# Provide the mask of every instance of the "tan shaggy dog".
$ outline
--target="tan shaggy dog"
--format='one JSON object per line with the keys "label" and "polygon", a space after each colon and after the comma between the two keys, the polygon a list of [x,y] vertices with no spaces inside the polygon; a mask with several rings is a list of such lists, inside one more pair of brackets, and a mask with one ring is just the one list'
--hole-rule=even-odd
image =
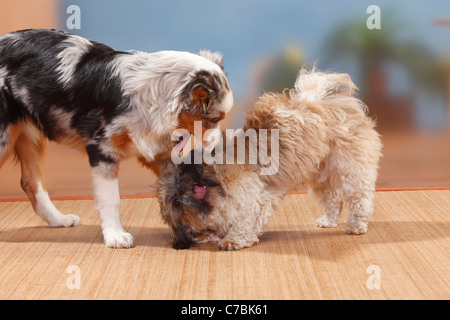
{"label": "tan shaggy dog", "polygon": [[[186,164],[176,165],[170,162],[166,165],[158,182],[158,197],[163,218],[173,230],[175,238],[173,247],[179,249],[187,248],[197,243],[218,242],[219,249],[234,250],[249,247],[257,242],[265,224],[285,195],[302,185],[307,186],[320,203],[324,213],[317,221],[318,227],[336,227],[346,203],[349,210],[347,232],[351,234],[362,234],[367,232],[369,218],[373,212],[375,183],[382,145],[374,123],[366,114],[366,105],[354,95],[356,88],[348,74],[328,74],[315,71],[301,70],[293,89],[287,94],[264,94],[247,115],[243,129],[267,130],[270,134],[274,129],[278,129],[279,138],[276,146],[272,143],[267,146],[270,154],[277,146],[279,153],[277,171],[272,174],[261,175],[262,164]],[[263,144],[259,142],[260,149]]]}

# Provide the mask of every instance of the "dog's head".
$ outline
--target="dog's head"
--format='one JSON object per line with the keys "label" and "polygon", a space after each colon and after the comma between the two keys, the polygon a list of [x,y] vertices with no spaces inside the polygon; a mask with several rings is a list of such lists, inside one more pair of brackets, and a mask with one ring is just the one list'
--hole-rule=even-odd
{"label": "dog's head", "polygon": [[[223,58],[221,54],[205,50],[199,52],[197,56],[192,60],[196,62],[194,70],[187,75],[188,79],[181,91],[180,98],[182,108],[178,116],[178,124],[177,129],[183,129],[189,132],[203,135],[206,130],[219,128],[220,121],[224,119],[227,113],[233,107],[233,95],[228,83],[227,78],[223,70]],[[190,136],[186,134],[182,134],[176,144],[176,151],[181,152]],[[201,123],[201,132],[195,132],[195,122]],[[208,144],[207,139],[201,139],[204,145]]]}
{"label": "dog's head", "polygon": [[[170,162],[165,164],[157,183],[157,195],[161,208],[161,213],[164,220],[172,229],[175,238],[173,244],[173,248],[178,249],[186,249],[195,244],[194,237],[209,228],[204,222],[214,209],[225,197],[225,190],[213,166],[202,164],[183,164],[176,165]],[[194,152],[192,151],[189,156],[193,157]]]}
{"label": "dog's head", "polygon": [[[145,160],[150,162],[154,160],[155,152],[155,141],[167,136],[172,140],[174,149],[180,154],[193,132],[205,146],[211,145],[210,141],[203,139],[205,130],[219,128],[219,122],[223,119],[233,106],[233,95],[222,67],[222,58],[220,54],[207,51],[202,51],[197,54],[177,51],[162,51],[149,54],[144,52],[134,51],[122,55],[114,65],[117,73],[120,77],[121,89],[125,102],[129,104],[128,113],[114,123],[115,127],[127,127],[129,131],[129,136]],[[198,120],[201,125],[202,130],[195,130],[195,124]],[[208,131],[208,136],[215,132]],[[171,141],[166,141],[168,147]]]}

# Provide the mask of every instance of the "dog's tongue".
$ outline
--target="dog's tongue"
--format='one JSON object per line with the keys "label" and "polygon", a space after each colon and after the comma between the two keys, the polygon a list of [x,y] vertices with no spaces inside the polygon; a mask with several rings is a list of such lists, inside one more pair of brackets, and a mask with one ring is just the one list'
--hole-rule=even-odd
{"label": "dog's tongue", "polygon": [[206,191],[206,187],[202,186],[194,186],[194,195],[197,200],[202,200],[204,198]]}
{"label": "dog's tongue", "polygon": [[181,153],[186,145],[189,139],[190,135],[191,134],[186,134],[182,137],[182,141],[175,145],[174,148],[177,151],[175,152]]}

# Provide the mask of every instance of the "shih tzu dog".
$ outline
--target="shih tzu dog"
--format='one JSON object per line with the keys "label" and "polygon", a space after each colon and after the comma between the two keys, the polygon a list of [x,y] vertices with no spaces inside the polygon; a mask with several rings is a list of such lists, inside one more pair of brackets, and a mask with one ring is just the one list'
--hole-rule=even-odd
{"label": "shih tzu dog", "polygon": [[[374,207],[374,191],[382,145],[374,123],[366,114],[366,105],[354,95],[356,87],[347,74],[327,74],[313,70],[309,72],[302,70],[297,78],[294,89],[282,94],[265,93],[246,116],[242,132],[253,130],[257,133],[257,140],[252,142],[269,154],[277,153],[278,157],[274,171],[262,173],[268,162],[260,160],[238,164],[226,163],[175,164],[168,162],[164,167],[158,182],[158,197],[163,218],[173,230],[174,237],[173,248],[184,249],[197,243],[218,242],[218,249],[233,250],[249,247],[257,242],[265,224],[285,195],[301,185],[307,186],[320,202],[324,215],[316,221],[318,227],[336,227],[346,204],[348,208],[347,232],[351,234],[363,234],[367,232],[368,222]],[[230,151],[228,144],[236,144],[237,139],[226,137],[225,156]],[[277,134],[277,139],[262,141],[262,131],[268,136]],[[251,146],[242,149],[250,160]]]}
{"label": "shih tzu dog", "polygon": [[[87,152],[91,168],[96,206],[101,218],[105,244],[109,247],[133,247],[133,236],[124,230],[120,218],[120,200],[118,184],[118,170],[120,161],[129,157],[135,157],[144,165],[154,170],[159,175],[162,162],[169,161],[173,146],[171,133],[179,127],[192,132],[195,121],[201,121],[204,129],[215,128],[232,106],[233,98],[222,65],[222,55],[203,50],[197,54],[169,51],[150,53],[135,51],[117,51],[105,45],[77,36],[54,30],[24,30],[0,36],[0,167],[10,154],[14,154],[22,168],[21,186],[29,198],[36,213],[52,227],[67,227],[80,224],[80,217],[71,214],[63,215],[52,204],[46,191],[42,172],[46,138]],[[188,137],[184,136],[174,145],[177,152],[182,150]]]}

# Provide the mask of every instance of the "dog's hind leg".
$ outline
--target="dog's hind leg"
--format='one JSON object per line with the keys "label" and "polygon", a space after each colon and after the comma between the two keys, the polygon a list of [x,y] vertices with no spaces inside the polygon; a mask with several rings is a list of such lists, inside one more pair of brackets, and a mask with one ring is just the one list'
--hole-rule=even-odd
{"label": "dog's hind leg", "polygon": [[369,219],[374,211],[374,197],[376,173],[376,168],[372,170],[369,167],[364,169],[357,170],[353,170],[360,173],[356,175],[349,173],[343,179],[343,192],[345,201],[350,213],[347,222],[346,232],[350,234],[363,234],[367,232]]}
{"label": "dog's hind leg", "polygon": [[339,176],[336,175],[337,170],[330,165],[331,155],[327,160],[321,163],[319,173],[315,182],[310,185],[312,193],[319,201],[322,210],[324,214],[323,216],[316,220],[316,226],[326,228],[336,227],[338,224],[343,211],[343,194],[339,187],[340,181]]}
{"label": "dog's hind leg", "polygon": [[61,214],[55,207],[51,201],[46,191],[43,176],[43,163],[46,144],[46,139],[40,131],[31,123],[26,122],[21,126],[21,130],[15,143],[14,148],[15,153],[20,162],[22,174],[21,179],[21,187],[27,195],[31,202],[35,212],[52,227],[68,227],[77,225],[81,222],[78,216],[70,214],[66,215]]}
{"label": "dog's hind leg", "polygon": [[6,160],[7,160],[13,149],[14,144],[17,138],[17,134],[16,125],[8,125],[8,126],[0,124],[0,169]]}
{"label": "dog's hind leg", "polygon": [[361,190],[347,195],[346,199],[346,203],[349,209],[350,213],[347,221],[347,225],[346,229],[347,233],[352,234],[363,234],[367,232],[369,219],[373,212],[374,204],[374,190]]}
{"label": "dog's hind leg", "polygon": [[331,190],[333,189],[314,188],[313,193],[319,200],[322,209],[324,213],[322,217],[316,220],[316,226],[326,228],[336,227],[342,214],[343,210],[343,205],[342,194],[339,189]]}
{"label": "dog's hind leg", "polygon": [[2,166],[9,157],[13,150],[14,145],[17,139],[20,132],[22,122],[17,115],[12,115],[8,105],[7,106],[6,100],[4,94],[0,87],[0,169]]}

